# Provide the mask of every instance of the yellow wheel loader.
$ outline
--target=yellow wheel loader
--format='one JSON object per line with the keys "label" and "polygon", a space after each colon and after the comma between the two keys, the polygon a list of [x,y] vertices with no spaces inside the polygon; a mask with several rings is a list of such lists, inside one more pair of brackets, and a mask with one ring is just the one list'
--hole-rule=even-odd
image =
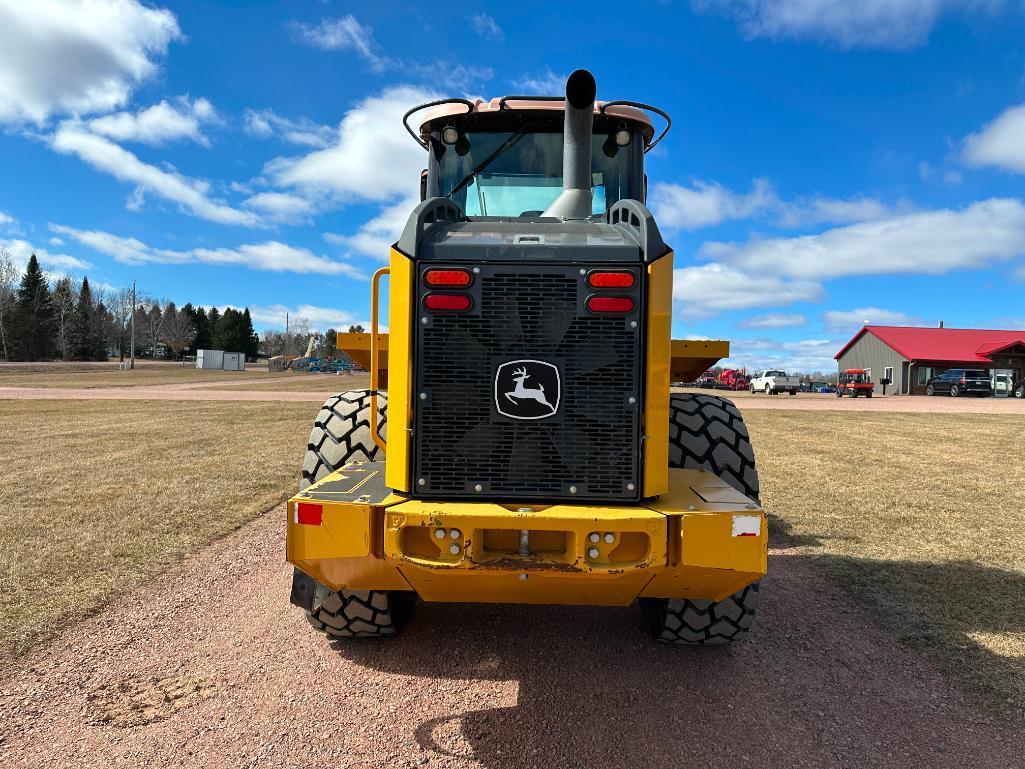
{"label": "yellow wheel loader", "polygon": [[[295,567],[291,598],[318,630],[339,638],[392,635],[404,626],[416,601],[611,605],[639,604],[656,639],[673,644],[720,644],[741,638],[753,621],[766,564],[767,530],[752,448],[741,415],[730,401],[710,395],[670,394],[670,381],[690,381],[728,353],[728,343],[671,340],[673,257],[646,206],[645,154],[669,131],[669,116],[655,107],[630,101],[598,102],[592,74],[580,69],[568,78],[565,97],[509,96],[491,101],[444,99],[408,111],[403,123],[428,156],[421,197],[371,288],[371,334],[339,334],[338,346],[371,372],[370,390],[341,393],[325,402],[310,435],[301,490],[287,505],[287,559]],[[379,293],[387,275],[388,334],[378,332]],[[657,138],[651,115],[665,123]]]}

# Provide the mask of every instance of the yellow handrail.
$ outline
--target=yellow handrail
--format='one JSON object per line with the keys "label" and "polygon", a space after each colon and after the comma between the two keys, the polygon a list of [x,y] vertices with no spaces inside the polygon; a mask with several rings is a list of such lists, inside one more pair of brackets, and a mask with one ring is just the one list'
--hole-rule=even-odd
{"label": "yellow handrail", "polygon": [[384,267],[374,273],[372,279],[371,316],[370,363],[370,429],[373,440],[382,453],[386,452],[386,441],[378,435],[378,412],[377,401],[379,381],[378,348],[378,326],[379,292],[380,279],[384,276],[390,274],[390,268]]}

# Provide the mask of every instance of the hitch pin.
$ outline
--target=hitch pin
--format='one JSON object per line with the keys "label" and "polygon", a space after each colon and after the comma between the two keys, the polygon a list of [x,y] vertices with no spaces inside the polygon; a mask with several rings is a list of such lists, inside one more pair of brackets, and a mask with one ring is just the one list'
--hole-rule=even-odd
{"label": "hitch pin", "polygon": [[519,555],[525,557],[530,555],[530,534],[529,530],[520,530],[519,535]]}

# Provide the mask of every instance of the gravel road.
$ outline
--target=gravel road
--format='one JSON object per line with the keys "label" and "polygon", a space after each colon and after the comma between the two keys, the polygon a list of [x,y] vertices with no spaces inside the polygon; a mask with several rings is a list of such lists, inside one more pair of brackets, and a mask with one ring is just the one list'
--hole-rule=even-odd
{"label": "gravel road", "polygon": [[[249,379],[243,382],[216,383],[217,389],[205,389],[211,386],[205,382],[147,386],[128,386],[104,388],[53,388],[0,386],[0,401],[7,399],[158,400],[195,401],[277,401],[322,402],[336,393],[344,384],[336,381],[326,382],[324,391],[269,391],[236,389],[224,384],[252,384],[275,380]],[[714,391],[695,391],[732,398],[742,410],[754,409],[871,412],[930,413],[993,413],[1025,416],[1025,400],[1001,398],[963,398],[912,396],[892,396],[867,399],[839,399],[831,395],[809,394],[770,396]]]}
{"label": "gravel road", "polygon": [[990,717],[926,663],[874,626],[794,554],[773,552],[756,630],[746,642],[727,649],[675,649],[650,643],[635,609],[612,609],[421,604],[405,635],[390,642],[330,645],[287,602],[289,571],[282,558],[283,510],[278,508],[63,634],[55,643],[0,673],[0,766],[135,767],[417,767],[700,767],[1021,767],[1025,738],[1019,725]]}

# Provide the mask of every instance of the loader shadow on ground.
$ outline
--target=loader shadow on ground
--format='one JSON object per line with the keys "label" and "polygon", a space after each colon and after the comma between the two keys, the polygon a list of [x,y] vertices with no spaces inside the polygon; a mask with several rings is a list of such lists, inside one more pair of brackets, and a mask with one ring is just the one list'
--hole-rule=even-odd
{"label": "loader shadow on ground", "polygon": [[1018,633],[1025,631],[1024,612],[1009,611],[1002,622],[975,626],[970,608],[964,610],[965,633],[959,638],[928,636],[917,602],[934,600],[946,586],[962,582],[981,601],[986,593],[1025,596],[1023,575],[967,564],[867,563],[838,565],[867,579],[890,579],[923,592],[907,593],[880,622],[896,634],[872,626],[844,593],[830,586],[808,599],[807,580],[824,583],[801,555],[773,556],[755,629],[745,642],[721,648],[672,648],[649,641],[638,609],[422,604],[405,635],[388,644],[337,644],[338,653],[353,662],[390,673],[436,679],[438,698],[444,702],[462,679],[492,679],[518,682],[516,706],[469,709],[453,702],[453,716],[427,719],[416,728],[415,739],[433,755],[471,757],[491,769],[532,767],[733,766],[894,766],[1015,765],[1025,747],[1018,717],[981,708],[977,698],[946,682],[930,663],[901,644],[899,638],[945,650],[937,659],[949,663],[953,647],[968,672],[972,665],[994,665],[1020,687],[1025,680],[1022,659],[1003,658],[970,639],[967,632]]}

